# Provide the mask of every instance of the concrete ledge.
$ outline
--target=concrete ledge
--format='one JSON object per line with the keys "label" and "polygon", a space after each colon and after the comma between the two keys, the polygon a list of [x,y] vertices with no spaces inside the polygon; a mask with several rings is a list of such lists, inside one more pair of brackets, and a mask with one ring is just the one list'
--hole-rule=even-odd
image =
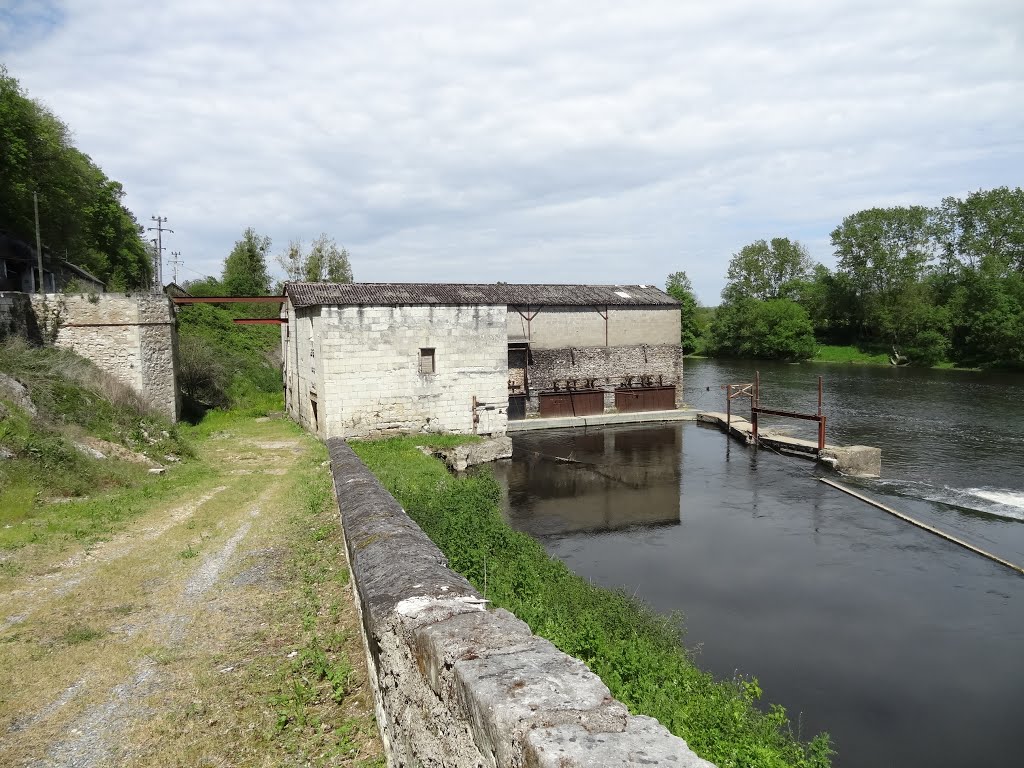
{"label": "concrete ledge", "polygon": [[581,417],[557,417],[522,419],[508,422],[507,431],[511,432],[574,427],[583,427],[616,424],[633,424],[659,422],[676,422],[697,420],[697,411],[689,409],[678,409],[676,410],[640,412],[632,413],[610,413]]}
{"label": "concrete ledge", "polygon": [[442,553],[414,523],[342,439],[327,440],[336,491],[376,699],[377,715],[390,766],[574,768],[639,765],[681,768],[714,768],[653,719],[629,715],[624,705],[613,699],[604,683],[581,662],[560,652],[548,641],[532,635],[527,625],[503,609],[493,610],[462,576],[450,570]]}

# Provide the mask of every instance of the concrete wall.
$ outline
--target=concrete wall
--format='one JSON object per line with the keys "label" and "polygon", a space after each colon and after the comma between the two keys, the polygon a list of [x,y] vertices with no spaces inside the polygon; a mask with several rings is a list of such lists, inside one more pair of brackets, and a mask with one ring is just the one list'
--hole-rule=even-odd
{"label": "concrete wall", "polygon": [[[289,315],[288,368],[289,414],[303,425],[325,437],[352,437],[416,431],[474,433],[473,397],[478,400],[476,431],[482,434],[504,434],[507,424],[508,380],[505,306],[434,306],[362,307],[346,306],[291,310]],[[436,372],[420,373],[420,349],[435,349]],[[309,403],[309,391],[315,391],[319,424],[315,431]]]}
{"label": "concrete wall", "polygon": [[489,610],[486,602],[463,577],[449,569],[442,554],[341,439],[329,439],[328,444],[356,600],[360,610],[370,677],[376,694],[376,714],[390,765],[459,768],[530,766],[534,768],[596,768],[632,765],[713,768],[652,718],[629,715],[624,705],[612,698],[606,686],[583,663],[558,651],[551,643],[532,634],[527,626],[505,610]]}
{"label": "concrete wall", "polygon": [[538,407],[537,393],[553,389],[556,381],[563,390],[566,380],[597,378],[596,387],[605,390],[605,410],[614,408],[614,389],[624,384],[625,377],[652,376],[656,384],[660,375],[662,384],[676,386],[676,408],[683,404],[683,355],[677,340],[671,344],[550,349],[531,348],[528,376],[531,397],[528,402],[528,412],[535,413]]}
{"label": "concrete wall", "polygon": [[139,393],[153,409],[172,421],[176,421],[180,413],[180,397],[176,382],[177,336],[172,304],[164,294],[109,294],[88,295],[34,294],[30,297],[36,317],[45,337],[47,328],[56,323],[55,345],[73,350]]}
{"label": "concrete wall", "polygon": [[610,306],[607,310],[607,339],[603,305],[599,312],[593,307],[565,306],[561,307],[508,308],[507,322],[509,338],[529,338],[532,349],[553,349],[571,347],[623,346],[642,344],[665,345],[680,343],[680,314],[678,306]]}

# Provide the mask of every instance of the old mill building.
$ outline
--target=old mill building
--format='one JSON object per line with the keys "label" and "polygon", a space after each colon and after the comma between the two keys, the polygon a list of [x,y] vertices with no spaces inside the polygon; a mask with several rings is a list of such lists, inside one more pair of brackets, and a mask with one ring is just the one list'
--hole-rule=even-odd
{"label": "old mill building", "polygon": [[365,437],[397,432],[505,433],[508,419],[562,415],[590,415],[607,411],[670,410],[682,404],[682,364],[679,303],[660,289],[643,285],[606,286],[538,284],[287,283],[282,330],[286,407],[291,416],[320,437]]}

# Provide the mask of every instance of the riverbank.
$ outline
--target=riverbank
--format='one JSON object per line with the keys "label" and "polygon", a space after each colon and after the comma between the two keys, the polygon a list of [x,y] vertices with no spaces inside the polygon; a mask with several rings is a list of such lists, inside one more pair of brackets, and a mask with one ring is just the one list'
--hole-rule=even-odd
{"label": "riverbank", "polygon": [[506,608],[563,651],[584,661],[633,713],[654,716],[673,733],[685,739],[696,753],[720,766],[829,766],[828,736],[822,735],[805,744],[794,738],[784,710],[773,706],[763,713],[754,705],[762,693],[756,679],[743,677],[719,682],[698,668],[682,646],[680,622],[658,614],[626,595],[594,586],[545,553],[543,547],[530,536],[513,530],[505,521],[500,510],[500,489],[489,469],[467,477],[452,477],[440,462],[417,449],[431,438],[397,438],[389,440],[354,443],[352,448],[446,555],[450,566],[468,578],[493,604]]}
{"label": "riverbank", "polygon": [[[817,363],[845,364],[892,367],[888,354],[884,352],[878,352],[866,351],[852,345],[822,345],[818,344],[814,357],[802,362]],[[961,367],[950,361],[943,361],[930,368],[942,370],[979,371],[983,369],[975,367]],[[686,355],[685,360],[717,359],[707,355]]]}

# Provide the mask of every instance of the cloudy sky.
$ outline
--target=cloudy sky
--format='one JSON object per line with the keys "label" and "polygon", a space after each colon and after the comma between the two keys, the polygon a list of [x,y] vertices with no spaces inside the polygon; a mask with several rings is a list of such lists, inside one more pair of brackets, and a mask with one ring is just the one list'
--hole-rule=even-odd
{"label": "cloudy sky", "polygon": [[327,232],[350,250],[357,280],[656,283],[675,270],[687,270],[703,303],[717,303],[729,256],[754,239],[787,236],[802,240],[818,260],[832,264],[829,233],[846,215],[868,207],[934,202],[981,188],[1024,185],[1024,3],[1019,0],[868,0],[767,3],[760,0],[609,2],[602,0],[295,2],[257,0],[0,0],[0,63],[72,127],[78,146],[127,189],[127,204],[142,221],[158,213],[171,219],[166,248],[183,252],[182,280],[219,271],[221,261],[247,225],[272,237],[276,253],[291,240]]}

